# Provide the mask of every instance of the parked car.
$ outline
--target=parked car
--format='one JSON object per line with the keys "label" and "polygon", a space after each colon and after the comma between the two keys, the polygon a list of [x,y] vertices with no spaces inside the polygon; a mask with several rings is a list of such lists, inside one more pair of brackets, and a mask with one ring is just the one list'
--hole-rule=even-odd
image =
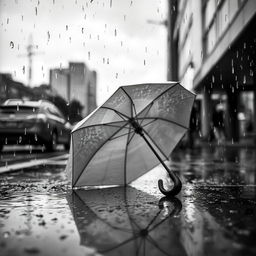
{"label": "parked car", "polygon": [[66,121],[62,113],[55,105],[48,101],[44,100],[34,101],[15,99],[9,99],[2,105],[0,105],[0,150],[2,150],[3,146],[15,144],[20,145],[28,144],[33,145],[44,145],[47,151],[54,151],[57,144],[64,144],[65,148],[68,149],[70,141],[70,137],[71,127],[70,123]]}

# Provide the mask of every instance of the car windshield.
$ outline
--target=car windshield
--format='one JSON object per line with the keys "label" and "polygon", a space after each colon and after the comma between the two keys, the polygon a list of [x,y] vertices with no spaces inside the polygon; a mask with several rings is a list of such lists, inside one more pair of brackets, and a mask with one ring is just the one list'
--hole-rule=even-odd
{"label": "car windshield", "polygon": [[22,106],[17,105],[13,106],[0,106],[0,114],[32,114],[38,112],[38,108],[29,106]]}

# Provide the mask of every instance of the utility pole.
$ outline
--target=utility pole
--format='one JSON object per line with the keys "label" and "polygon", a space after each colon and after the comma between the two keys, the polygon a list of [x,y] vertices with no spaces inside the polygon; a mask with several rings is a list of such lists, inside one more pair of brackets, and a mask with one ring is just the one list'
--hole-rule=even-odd
{"label": "utility pole", "polygon": [[43,52],[36,52],[33,50],[37,47],[33,44],[33,38],[31,33],[29,36],[28,44],[26,48],[27,52],[28,53],[24,54],[18,55],[18,57],[27,57],[28,59],[28,87],[31,87],[32,80],[33,74],[32,70],[33,66],[33,64],[32,60],[33,56],[40,54],[43,54]]}
{"label": "utility pole", "polygon": [[153,20],[147,20],[147,23],[154,25],[160,25],[164,26],[167,30],[167,80],[170,81],[177,81],[178,79],[178,38],[174,39],[175,28],[175,24],[177,16],[177,0],[167,0],[168,16],[166,20],[159,21]]}

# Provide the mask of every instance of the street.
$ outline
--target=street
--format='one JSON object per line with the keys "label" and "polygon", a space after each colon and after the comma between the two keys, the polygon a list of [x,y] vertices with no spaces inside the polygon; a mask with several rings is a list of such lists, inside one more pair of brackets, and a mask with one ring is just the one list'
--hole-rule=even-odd
{"label": "street", "polygon": [[[1,188],[0,219],[0,241],[1,255],[181,255],[255,255],[256,251],[255,241],[256,226],[255,222],[256,212],[256,187],[255,183],[256,165],[256,149],[251,147],[207,147],[183,150],[177,149],[171,155],[170,166],[181,178],[183,185],[181,193],[174,199],[164,198],[158,189],[157,181],[160,177],[166,179],[166,174],[162,167],[157,167],[135,181],[126,189],[121,187],[87,190],[78,190],[72,191],[64,171],[67,158],[67,151],[60,150],[51,155],[37,151],[27,159],[20,160],[28,155],[26,151],[17,153],[15,157],[11,151],[1,153],[1,167],[5,167],[4,162],[8,159],[8,166],[20,164],[23,168],[0,174]],[[35,165],[23,165],[36,159],[44,160]],[[13,162],[11,158],[20,158]]]}

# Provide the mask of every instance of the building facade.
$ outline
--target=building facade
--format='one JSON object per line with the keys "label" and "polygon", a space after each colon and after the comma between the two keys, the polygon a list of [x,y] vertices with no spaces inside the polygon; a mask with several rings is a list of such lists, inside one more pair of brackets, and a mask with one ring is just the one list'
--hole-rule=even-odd
{"label": "building facade", "polygon": [[69,102],[75,100],[80,102],[83,107],[82,116],[86,116],[93,111],[96,107],[96,85],[97,81],[96,72],[91,70],[83,63],[70,62],[68,68],[60,69],[50,69],[50,84],[52,88],[56,90],[59,95]]}
{"label": "building facade", "polygon": [[179,80],[186,87],[195,91],[198,95],[197,100],[200,106],[201,133],[204,138],[208,138],[213,126],[215,113],[221,109],[223,112],[223,125],[226,138],[231,141],[238,141],[243,137],[256,134],[256,86],[255,82],[256,44],[256,0],[169,0],[169,7],[168,31],[169,37],[169,57],[168,80]]}

